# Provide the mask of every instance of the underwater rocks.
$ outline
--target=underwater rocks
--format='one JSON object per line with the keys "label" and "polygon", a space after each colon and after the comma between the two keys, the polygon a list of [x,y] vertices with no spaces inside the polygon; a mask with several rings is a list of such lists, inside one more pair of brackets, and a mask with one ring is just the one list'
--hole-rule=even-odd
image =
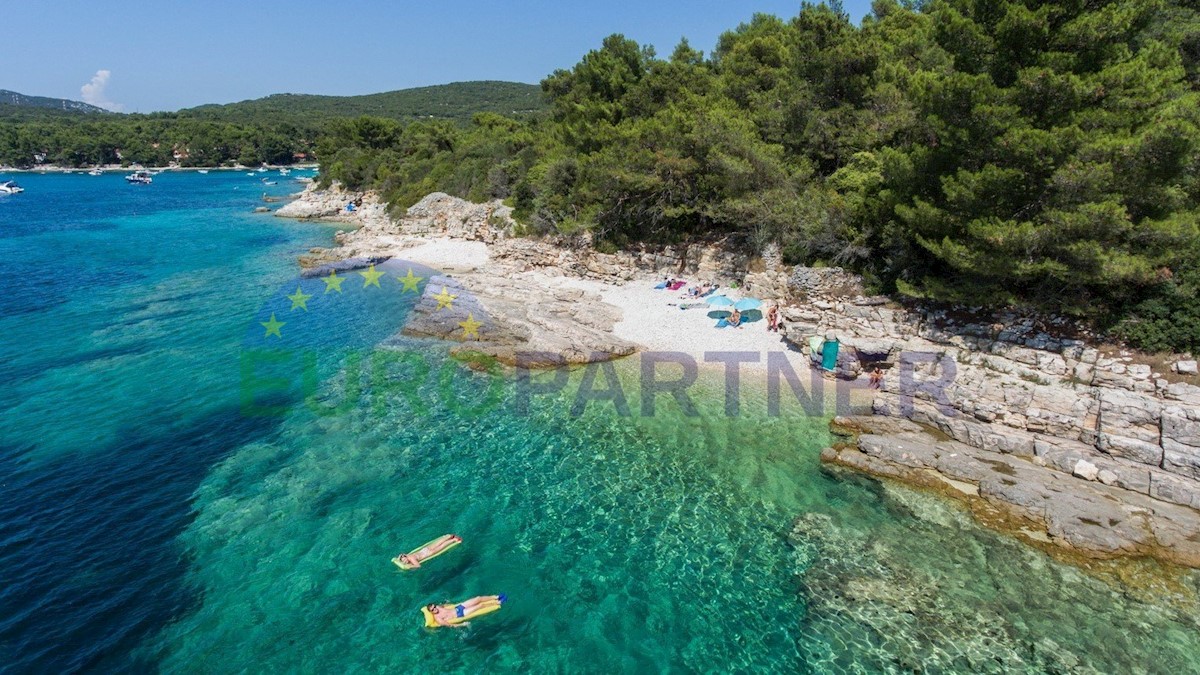
{"label": "underwater rocks", "polygon": [[1147,556],[1190,567],[1200,567],[1200,511],[1104,483],[1121,481],[1116,471],[1106,467],[1108,481],[1098,481],[1101,467],[1079,457],[1062,468],[1051,466],[1043,456],[1026,457],[988,450],[938,436],[904,420],[873,417],[837,418],[831,428],[856,437],[848,443],[823,450],[822,461],[936,490],[966,502],[980,520],[1045,549],[1046,545],[1086,557],[1108,558],[1122,555]]}
{"label": "underwater rocks", "polygon": [[632,354],[637,346],[613,336],[611,328],[621,318],[619,309],[602,301],[598,295],[571,288],[549,288],[527,280],[467,275],[461,277],[432,277],[403,331],[405,336],[438,338],[462,343],[453,352],[486,354],[505,364],[533,368],[604,361]]}
{"label": "underwater rocks", "polygon": [[[1041,672],[1045,673],[1098,672],[1083,663],[1083,657],[1033,630],[1022,630],[1010,604],[1024,592],[1020,589],[988,588],[988,600],[977,597],[981,589],[970,588],[925,562],[934,551],[913,551],[911,557],[888,547],[876,534],[842,527],[828,514],[808,513],[795,520],[789,539],[796,551],[799,589],[806,605],[798,643],[811,672],[965,672],[982,673]],[[979,548],[951,549],[940,556],[946,569],[972,568],[984,588],[990,564],[1025,565],[1030,563],[1011,551],[988,551],[985,544]],[[947,526],[927,526],[920,541],[957,540],[959,527],[952,523]]]}

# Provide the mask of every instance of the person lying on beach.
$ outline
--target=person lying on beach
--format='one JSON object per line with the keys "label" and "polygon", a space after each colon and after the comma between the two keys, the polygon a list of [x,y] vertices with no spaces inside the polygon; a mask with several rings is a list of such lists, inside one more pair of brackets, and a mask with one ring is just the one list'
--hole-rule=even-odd
{"label": "person lying on beach", "polygon": [[437,554],[450,546],[462,542],[461,537],[453,534],[448,534],[415,551],[408,553],[403,553],[397,556],[397,560],[414,568],[420,567],[421,562]]}
{"label": "person lying on beach", "polygon": [[502,604],[506,598],[501,595],[492,595],[488,596],[478,596],[456,605],[431,603],[426,608],[440,626],[465,627],[470,625],[469,621],[458,621],[458,619],[468,616],[482,605],[495,604]]}
{"label": "person lying on beach", "polygon": [[735,307],[727,320],[729,326],[737,328],[740,327],[742,317],[739,311]]}
{"label": "person lying on beach", "polygon": [[703,295],[707,292],[708,286],[707,284],[702,283],[693,286],[689,288],[687,292],[689,296],[694,297],[699,297]]}

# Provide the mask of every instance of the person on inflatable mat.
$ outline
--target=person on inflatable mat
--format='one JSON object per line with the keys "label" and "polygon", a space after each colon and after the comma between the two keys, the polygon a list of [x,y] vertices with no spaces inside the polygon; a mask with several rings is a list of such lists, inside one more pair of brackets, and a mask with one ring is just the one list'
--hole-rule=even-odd
{"label": "person on inflatable mat", "polygon": [[432,617],[436,624],[442,626],[459,628],[468,626],[470,622],[466,620],[485,613],[489,613],[499,608],[507,599],[505,595],[478,596],[456,605],[431,603],[425,608]]}
{"label": "person on inflatable mat", "polygon": [[412,568],[416,568],[421,566],[421,562],[437,555],[452,546],[462,542],[461,537],[453,534],[448,534],[427,544],[421,548],[406,554],[405,553],[399,554],[395,559],[402,563]]}

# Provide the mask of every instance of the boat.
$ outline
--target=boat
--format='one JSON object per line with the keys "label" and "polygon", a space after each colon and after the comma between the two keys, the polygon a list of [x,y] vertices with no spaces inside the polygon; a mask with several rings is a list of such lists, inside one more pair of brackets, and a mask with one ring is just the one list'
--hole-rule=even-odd
{"label": "boat", "polygon": [[87,171],[88,175],[95,176],[99,176],[103,173],[100,169],[96,168],[91,169],[93,170]]}
{"label": "boat", "polygon": [[125,180],[130,183],[137,184],[151,184],[153,180],[150,172],[144,170],[140,170],[126,176]]}
{"label": "boat", "polygon": [[286,176],[290,174],[290,169],[286,168],[280,168],[278,173],[282,176]]}
{"label": "boat", "polygon": [[24,189],[11,180],[0,183],[0,195],[17,194],[23,192]]}
{"label": "boat", "polygon": [[200,174],[208,174],[209,172],[209,170],[205,169],[202,169],[198,170],[199,175]]}
{"label": "boat", "polygon": [[257,169],[258,174],[259,173],[263,173],[267,172],[268,169],[264,166]]}
{"label": "boat", "polygon": [[245,175],[252,177],[256,176],[257,175],[253,172],[249,172]]}

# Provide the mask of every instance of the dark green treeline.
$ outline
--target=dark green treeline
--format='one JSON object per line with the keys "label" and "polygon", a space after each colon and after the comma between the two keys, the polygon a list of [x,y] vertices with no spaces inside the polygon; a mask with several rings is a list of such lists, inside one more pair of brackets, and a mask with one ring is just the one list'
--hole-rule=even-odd
{"label": "dark green treeline", "polygon": [[762,15],[723,35],[707,57],[682,41],[667,58],[616,34],[570,69],[557,71],[541,82],[552,109],[546,116],[523,121],[479,114],[468,129],[442,123],[406,125],[371,118],[342,124],[318,145],[327,180],[338,179],[353,187],[376,187],[401,208],[436,189],[472,199],[505,198],[532,233],[591,231],[602,249],[736,234],[755,247],[778,242],[789,261],[846,265],[862,272],[881,291],[977,305],[1025,305],[1085,317],[1149,349],[1200,349],[1200,241],[1196,229],[1200,188],[1200,17],[1196,3],[1159,0],[1090,1],[944,0],[922,3],[879,0],[860,27],[827,5],[806,6],[791,20]]}

